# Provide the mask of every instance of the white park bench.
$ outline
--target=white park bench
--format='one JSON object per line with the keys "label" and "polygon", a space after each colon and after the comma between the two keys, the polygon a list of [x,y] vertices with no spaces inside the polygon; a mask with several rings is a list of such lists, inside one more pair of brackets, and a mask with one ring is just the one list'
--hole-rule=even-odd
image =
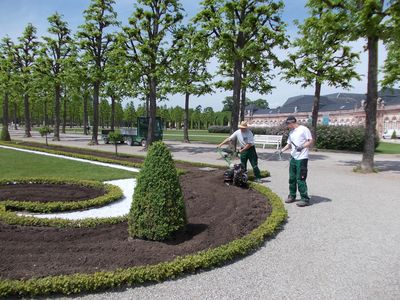
{"label": "white park bench", "polygon": [[255,134],[254,137],[254,143],[257,144],[262,144],[263,146],[263,150],[265,147],[265,145],[275,145],[278,150],[281,146],[283,136],[281,135],[263,135]]}

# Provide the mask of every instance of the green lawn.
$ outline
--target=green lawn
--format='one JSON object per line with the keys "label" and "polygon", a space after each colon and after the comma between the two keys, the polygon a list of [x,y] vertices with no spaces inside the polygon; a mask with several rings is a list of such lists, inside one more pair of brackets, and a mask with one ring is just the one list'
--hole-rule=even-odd
{"label": "green lawn", "polygon": [[49,177],[78,179],[95,180],[103,181],[116,179],[131,178],[135,177],[135,173],[127,171],[85,163],[65,159],[18,151],[0,148],[0,179],[16,177]]}
{"label": "green lawn", "polygon": [[[189,140],[195,142],[200,142],[211,143],[216,144],[221,142],[226,138],[230,135],[229,134],[217,133],[210,133],[206,130],[189,130]],[[165,130],[163,134],[163,139],[165,140],[169,140],[182,141],[183,139],[183,130]]]}
{"label": "green lawn", "polygon": [[380,143],[377,149],[376,148],[376,153],[383,154],[400,154],[400,144],[398,143],[392,143],[384,142],[380,142]]}

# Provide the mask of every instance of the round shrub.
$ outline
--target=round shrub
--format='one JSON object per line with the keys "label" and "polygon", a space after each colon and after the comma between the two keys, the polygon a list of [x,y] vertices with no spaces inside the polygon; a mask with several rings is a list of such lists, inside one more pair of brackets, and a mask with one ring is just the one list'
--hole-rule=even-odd
{"label": "round shrub", "polygon": [[184,228],[186,224],[186,216],[183,196],[177,172],[171,155],[166,145],[161,142],[155,142],[149,148],[148,153],[142,168],[137,177],[137,183],[128,219],[130,237],[154,240],[164,240],[170,238],[173,233]]}

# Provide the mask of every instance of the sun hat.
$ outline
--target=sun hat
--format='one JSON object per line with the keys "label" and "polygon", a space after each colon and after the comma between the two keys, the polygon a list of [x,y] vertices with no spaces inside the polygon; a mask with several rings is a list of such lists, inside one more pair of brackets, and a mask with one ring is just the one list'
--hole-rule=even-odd
{"label": "sun hat", "polygon": [[247,129],[248,127],[248,125],[246,121],[243,121],[237,126],[242,129]]}
{"label": "sun hat", "polygon": [[297,122],[296,118],[294,116],[290,115],[291,116],[288,116],[285,122],[287,124],[292,124]]}

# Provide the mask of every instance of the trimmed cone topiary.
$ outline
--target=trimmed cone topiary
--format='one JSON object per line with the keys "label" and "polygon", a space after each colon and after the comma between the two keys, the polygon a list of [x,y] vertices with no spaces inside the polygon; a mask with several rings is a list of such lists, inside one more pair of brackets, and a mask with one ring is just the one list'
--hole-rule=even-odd
{"label": "trimmed cone topiary", "polygon": [[130,237],[154,240],[164,240],[170,238],[173,233],[184,228],[186,224],[186,216],[183,196],[177,172],[171,155],[166,145],[162,142],[155,142],[149,148],[148,153],[141,170],[138,176],[132,204],[128,218],[129,230]]}

